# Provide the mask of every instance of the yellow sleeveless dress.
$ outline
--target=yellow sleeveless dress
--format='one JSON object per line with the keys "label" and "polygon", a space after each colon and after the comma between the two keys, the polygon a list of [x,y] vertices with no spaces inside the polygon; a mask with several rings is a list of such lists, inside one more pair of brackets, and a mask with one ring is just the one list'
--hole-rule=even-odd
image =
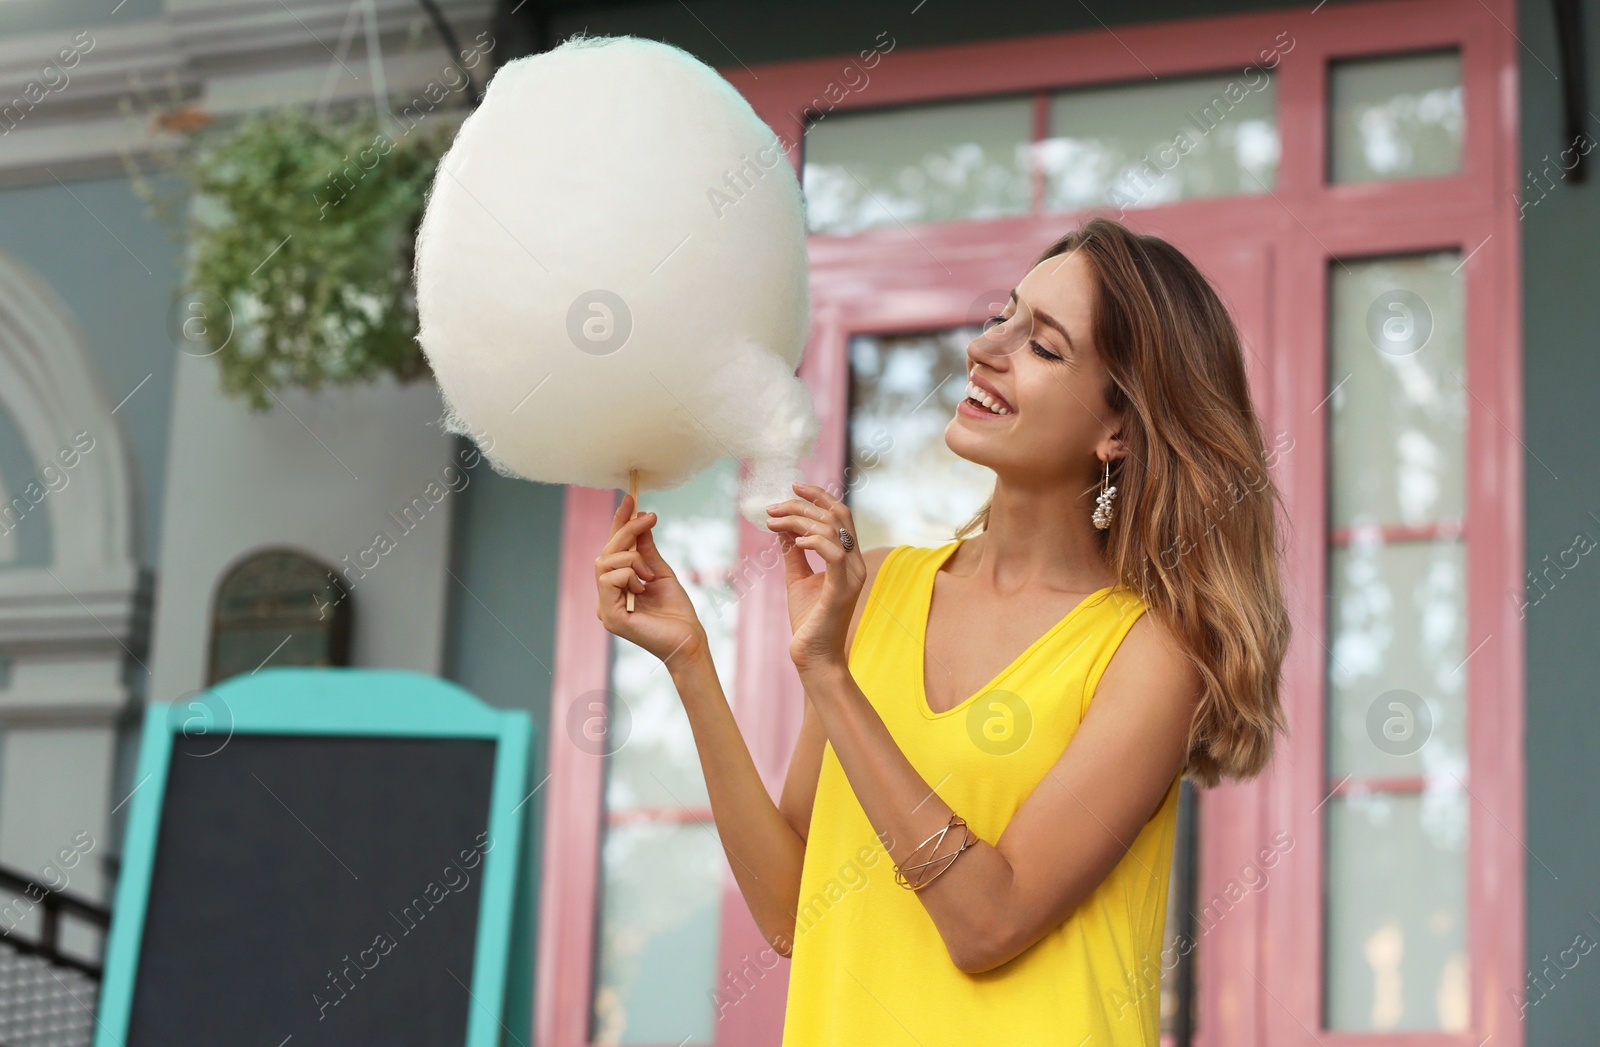
{"label": "yellow sleeveless dress", "polygon": [[[1060,926],[1003,966],[972,976],[956,968],[919,896],[894,882],[894,869],[829,745],[825,748],[805,852],[782,1047],[1106,1047],[1159,1045],[1159,991],[1164,923],[1182,769],[1158,809],[1109,876]],[[1116,585],[1092,594],[982,689],[951,710],[932,713],[923,690],[923,643],[935,574],[961,543],[957,540],[937,548],[898,546],[885,558],[871,590],[848,658],[851,673],[913,766],[983,841],[993,844],[1069,743],[1117,646],[1146,607],[1134,592]]]}

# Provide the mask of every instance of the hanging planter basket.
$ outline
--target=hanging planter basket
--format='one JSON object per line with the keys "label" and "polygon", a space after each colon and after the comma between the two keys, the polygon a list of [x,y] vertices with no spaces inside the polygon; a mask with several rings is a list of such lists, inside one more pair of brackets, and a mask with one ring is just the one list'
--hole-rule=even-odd
{"label": "hanging planter basket", "polygon": [[453,120],[420,121],[407,131],[392,118],[393,135],[370,112],[328,123],[299,108],[245,117],[225,135],[197,143],[186,172],[192,199],[188,223],[189,257],[182,305],[205,314],[202,322],[181,325],[187,351],[216,359],[224,391],[263,411],[271,406],[274,389],[366,382],[385,372],[406,383],[430,374],[416,338],[416,314],[411,282],[413,244],[429,183],[456,127]]}
{"label": "hanging planter basket", "polygon": [[[329,84],[316,104],[250,114],[221,127],[206,110],[184,101],[174,85],[169,105],[155,107],[152,129],[188,138],[185,148],[155,155],[156,165],[177,178],[177,194],[157,190],[126,151],[122,159],[134,189],[187,249],[183,288],[169,315],[171,332],[187,353],[216,359],[223,391],[259,410],[269,409],[278,389],[358,384],[388,373],[403,384],[431,375],[418,342],[412,275],[415,238],[433,176],[463,118],[482,100],[479,80],[494,74],[493,42],[484,32],[465,50],[435,0],[418,0],[452,61],[445,76],[421,89],[428,104],[391,111],[374,0],[361,0],[372,105],[329,116]],[[348,16],[337,52],[345,54],[357,21]],[[132,98],[118,103],[132,116]]]}

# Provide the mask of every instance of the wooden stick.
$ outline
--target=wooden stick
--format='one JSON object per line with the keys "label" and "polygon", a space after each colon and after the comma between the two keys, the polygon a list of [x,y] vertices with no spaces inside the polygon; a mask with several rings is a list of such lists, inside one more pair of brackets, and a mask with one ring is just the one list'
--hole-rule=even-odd
{"label": "wooden stick", "polygon": [[[630,479],[629,492],[634,501],[635,512],[633,518],[637,518],[640,514],[638,504],[638,469],[630,469],[629,474]],[[626,592],[626,610],[631,613],[634,609],[635,593],[630,589]],[[637,541],[633,547],[637,550]]]}

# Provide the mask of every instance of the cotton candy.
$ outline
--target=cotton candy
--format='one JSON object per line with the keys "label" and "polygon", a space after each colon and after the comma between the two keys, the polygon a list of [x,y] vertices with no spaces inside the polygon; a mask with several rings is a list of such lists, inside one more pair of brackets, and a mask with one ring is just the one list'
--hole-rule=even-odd
{"label": "cotton candy", "polygon": [[500,473],[545,482],[603,488],[626,487],[635,468],[642,488],[669,490],[726,456],[747,462],[737,510],[764,526],[766,504],[785,499],[816,439],[817,423],[809,390],[796,376],[809,326],[804,210],[799,185],[779,140],[723,77],[680,48],[635,37],[576,37],[547,52],[512,60],[496,72],[479,107],[467,118],[435,173],[416,240],[415,274],[420,343],[444,396],[446,429],[471,436]]}

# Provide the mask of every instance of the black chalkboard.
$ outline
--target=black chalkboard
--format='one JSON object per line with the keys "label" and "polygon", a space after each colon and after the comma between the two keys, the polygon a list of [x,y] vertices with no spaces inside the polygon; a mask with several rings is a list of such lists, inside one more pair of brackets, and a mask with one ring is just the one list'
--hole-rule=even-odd
{"label": "black chalkboard", "polygon": [[335,1047],[443,1047],[465,1042],[485,851],[496,846],[488,832],[496,742],[480,738],[239,735],[219,747],[172,745],[125,1041],[127,1047]]}

